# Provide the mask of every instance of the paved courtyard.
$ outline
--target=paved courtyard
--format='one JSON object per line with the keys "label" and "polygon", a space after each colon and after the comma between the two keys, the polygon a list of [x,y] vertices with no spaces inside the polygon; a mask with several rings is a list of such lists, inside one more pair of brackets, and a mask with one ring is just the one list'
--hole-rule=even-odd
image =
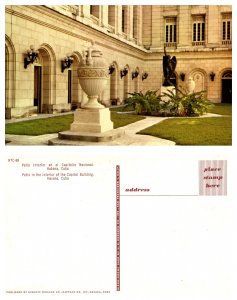
{"label": "paved courtyard", "polygon": [[[168,118],[164,117],[147,117],[144,119],[119,128],[124,130],[125,134],[121,137],[113,141],[107,142],[99,142],[73,141],[59,140],[59,145],[85,146],[143,146],[174,146],[175,142],[168,140],[146,135],[137,134],[137,132],[149,127],[162,121]],[[52,139],[56,139],[58,136],[57,132],[53,134],[48,134],[37,136],[16,135],[6,134],[5,137],[7,146],[22,145],[48,145],[48,141]],[[39,118],[45,118],[54,117],[55,114],[50,115],[48,114],[27,118],[31,120]],[[220,115],[208,113],[200,117],[221,117]],[[6,123],[10,123],[22,121],[18,119],[11,120],[6,120]],[[25,118],[21,120],[27,120]]]}
{"label": "paved courtyard", "polygon": [[[173,146],[176,144],[172,141],[145,135],[135,134],[143,129],[144,129],[160,122],[167,118],[157,117],[147,117],[146,119],[127,125],[120,128],[125,130],[125,135],[113,141],[107,142],[101,142],[97,143],[93,142],[77,141],[73,141],[67,142],[66,140],[62,140],[62,145],[89,146],[87,145],[96,146],[140,146],[144,145],[149,146]],[[53,134],[49,134],[37,136],[14,135],[6,134],[5,138],[8,143],[6,144],[7,146],[16,145],[48,145],[48,141],[58,137],[57,133]],[[29,119],[34,119],[38,117],[33,117]],[[44,118],[48,115],[40,117]],[[18,119],[14,122],[19,121]],[[11,123],[15,121],[12,120]]]}

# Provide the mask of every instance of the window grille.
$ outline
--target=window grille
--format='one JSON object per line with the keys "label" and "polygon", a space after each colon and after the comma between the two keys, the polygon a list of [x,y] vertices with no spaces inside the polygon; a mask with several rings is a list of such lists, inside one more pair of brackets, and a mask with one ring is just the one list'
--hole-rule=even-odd
{"label": "window grille", "polygon": [[222,43],[223,45],[227,45],[232,44],[232,24],[231,15],[227,14],[222,16]]}
{"label": "window grille", "polygon": [[165,23],[165,45],[168,47],[172,47],[176,46],[177,40],[177,33],[176,18],[166,18]]}
{"label": "window grille", "polygon": [[197,16],[193,18],[193,27],[192,38],[192,42],[193,46],[196,46],[205,45],[205,17],[203,16]]}

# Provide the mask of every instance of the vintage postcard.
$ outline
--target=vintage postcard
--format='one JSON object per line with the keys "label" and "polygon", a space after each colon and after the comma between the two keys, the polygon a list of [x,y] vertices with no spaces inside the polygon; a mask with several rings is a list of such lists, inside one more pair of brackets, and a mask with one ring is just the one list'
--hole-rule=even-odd
{"label": "vintage postcard", "polygon": [[235,24],[236,8],[232,0],[223,4],[211,2],[154,3],[102,3],[92,2],[73,5],[69,3],[29,4],[8,3],[1,5],[5,46],[5,64],[2,70],[2,87],[5,92],[5,105],[1,105],[3,124],[1,128],[1,251],[1,299],[75,299],[152,299],[177,300],[184,299],[233,300],[237,298],[236,281],[236,175],[236,143],[235,108],[236,86],[232,84],[232,76],[236,79],[235,60],[231,50],[236,46]]}

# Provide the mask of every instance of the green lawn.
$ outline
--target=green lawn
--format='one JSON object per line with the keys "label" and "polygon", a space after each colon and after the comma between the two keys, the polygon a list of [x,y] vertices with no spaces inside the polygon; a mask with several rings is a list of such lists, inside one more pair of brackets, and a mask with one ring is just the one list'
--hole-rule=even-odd
{"label": "green lawn", "polygon": [[213,113],[223,115],[232,115],[232,105],[228,104],[220,103],[222,104],[216,104],[210,109],[210,113]]}
{"label": "green lawn", "polygon": [[[222,117],[198,118],[179,118],[181,117],[167,119],[158,124],[141,131],[138,133],[141,134],[150,135],[174,141],[178,145],[232,145],[232,106],[227,104],[216,104],[209,112],[222,115]],[[53,117],[45,119],[40,119],[6,124],[6,134],[31,135],[39,135],[58,132],[68,130],[73,120],[73,113],[66,115]],[[121,108],[111,109],[111,119],[114,123],[114,128],[118,128],[137,121],[144,119],[144,117],[131,114],[120,114],[115,111],[121,111]]]}
{"label": "green lawn", "polygon": [[126,105],[122,105],[120,106],[110,107],[110,111],[115,112],[131,112],[131,107],[125,106]]}
{"label": "green lawn", "polygon": [[[69,114],[67,115],[51,117],[46,119],[42,119],[32,120],[6,124],[5,129],[5,134],[27,135],[31,135],[33,136],[54,133],[59,133],[57,132],[68,130],[70,127],[70,125],[73,121],[73,114]],[[144,119],[144,117],[135,115],[119,114],[112,112],[111,115],[111,119],[114,123],[114,128],[118,128],[137,121]]]}
{"label": "green lawn", "polygon": [[167,119],[158,124],[145,129],[138,133],[141,134],[150,135],[174,141],[178,145],[232,145],[232,120],[231,113],[232,109],[231,105],[219,104],[213,107],[210,112],[213,113],[222,115],[222,117],[194,118],[173,118]]}
{"label": "green lawn", "polygon": [[112,111],[111,114],[111,119],[114,123],[114,128],[116,128],[120,127],[125,126],[132,123],[145,119],[145,117],[131,114],[119,114],[115,112]]}

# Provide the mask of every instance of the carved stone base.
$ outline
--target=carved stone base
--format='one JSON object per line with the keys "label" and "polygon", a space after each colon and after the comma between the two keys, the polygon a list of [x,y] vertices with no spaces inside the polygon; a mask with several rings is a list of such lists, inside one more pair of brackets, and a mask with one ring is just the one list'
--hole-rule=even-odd
{"label": "carved stone base", "polygon": [[102,133],[113,129],[113,123],[110,118],[110,111],[107,107],[102,109],[93,110],[87,109],[77,109],[74,114],[74,121],[71,125],[71,126],[70,130],[74,132],[95,133]]}
{"label": "carved stone base", "polygon": [[48,141],[48,145],[76,145],[80,142],[103,142],[112,141],[124,135],[125,131],[120,129],[113,129],[113,123],[110,119],[110,111],[108,108],[94,110],[88,109],[77,109],[74,114],[74,121],[71,125],[70,130],[58,133],[58,138],[53,139]]}
{"label": "carved stone base", "polygon": [[85,145],[85,143],[97,143],[110,142],[121,137],[125,135],[125,131],[119,128],[113,130],[107,131],[103,133],[93,133],[75,132],[69,131],[59,132],[58,137],[50,140],[48,142],[49,145]]}

